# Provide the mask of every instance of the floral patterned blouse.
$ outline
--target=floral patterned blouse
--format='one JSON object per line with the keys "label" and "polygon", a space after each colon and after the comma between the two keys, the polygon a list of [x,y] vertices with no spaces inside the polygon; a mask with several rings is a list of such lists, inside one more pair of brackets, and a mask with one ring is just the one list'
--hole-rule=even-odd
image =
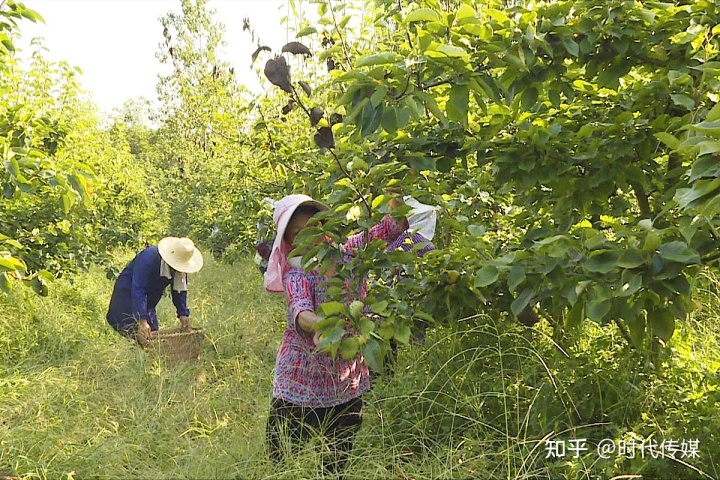
{"label": "floral patterned blouse", "polygon": [[[368,368],[360,354],[351,360],[344,360],[339,355],[335,358],[315,350],[312,333],[303,331],[297,324],[297,318],[301,311],[316,311],[325,300],[327,287],[320,284],[327,279],[315,270],[306,272],[299,268],[291,267],[284,276],[285,295],[287,304],[287,324],[276,359],[272,396],[293,404],[315,408],[325,408],[343,404],[361,395],[370,389]],[[389,243],[397,238],[408,226],[395,221],[390,215],[386,215],[380,222],[368,231],[370,240],[381,239]],[[343,247],[346,253],[365,244],[364,232],[348,238],[348,242]],[[360,294],[362,296],[366,288],[362,287]]]}

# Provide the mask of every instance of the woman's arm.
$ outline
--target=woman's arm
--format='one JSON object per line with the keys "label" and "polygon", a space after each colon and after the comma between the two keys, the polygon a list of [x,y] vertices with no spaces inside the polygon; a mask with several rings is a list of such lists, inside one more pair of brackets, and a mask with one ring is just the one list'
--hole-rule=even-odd
{"label": "woman's arm", "polygon": [[299,271],[291,271],[286,274],[284,280],[285,293],[289,312],[288,319],[289,325],[294,328],[300,333],[313,334],[313,341],[316,346],[320,343],[320,337],[319,332],[313,330],[314,325],[323,319],[315,313],[314,304],[313,290],[307,277]]}
{"label": "woman's arm", "polygon": [[352,250],[363,246],[371,240],[380,239],[388,243],[392,243],[396,239],[406,230],[409,228],[408,220],[404,218],[400,221],[396,221],[390,214],[386,214],[380,222],[371,228],[368,232],[369,241],[365,239],[365,232],[361,232],[348,238],[344,246],[345,251]]}
{"label": "woman's arm", "polygon": [[299,271],[293,270],[286,273],[283,281],[288,311],[288,326],[307,332],[313,331],[311,326],[314,322],[315,312],[314,298],[313,289],[306,275]]}
{"label": "woman's arm", "polygon": [[306,310],[299,313],[297,317],[297,324],[304,332],[314,333],[314,325],[324,319],[317,315],[312,311]]}
{"label": "woman's arm", "polygon": [[[390,214],[386,214],[379,223],[370,228],[368,232],[368,241],[365,237],[365,232],[359,233],[348,238],[347,242],[343,246],[346,252],[363,246],[367,243],[376,239],[381,239],[387,243],[391,243],[397,239],[403,232],[409,228],[408,218],[404,218],[400,221],[396,221]],[[401,196],[395,191],[389,191],[390,194],[394,195],[388,203],[389,209],[393,210],[405,204]]]}

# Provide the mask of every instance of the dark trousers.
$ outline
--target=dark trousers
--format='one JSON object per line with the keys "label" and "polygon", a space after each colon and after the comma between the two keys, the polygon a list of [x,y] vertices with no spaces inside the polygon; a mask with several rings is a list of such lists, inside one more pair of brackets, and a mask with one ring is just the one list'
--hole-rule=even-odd
{"label": "dark trousers", "polygon": [[[120,288],[116,284],[114,287],[107,313],[106,318],[109,324],[120,334],[132,339],[136,339],[138,330],[137,323],[139,319],[133,316],[133,306],[130,291],[126,289]],[[148,320],[151,330],[158,330],[158,320],[153,308],[148,314]]]}
{"label": "dark trousers", "polygon": [[311,408],[292,404],[277,398],[272,399],[266,431],[269,454],[272,460],[277,463],[282,461],[286,451],[293,452],[299,450],[302,442],[314,435],[323,436],[328,442],[330,453],[323,456],[323,467],[328,474],[336,475],[341,473],[343,469],[353,445],[355,437],[360,428],[362,421],[362,400],[360,397],[343,404],[327,408]]}

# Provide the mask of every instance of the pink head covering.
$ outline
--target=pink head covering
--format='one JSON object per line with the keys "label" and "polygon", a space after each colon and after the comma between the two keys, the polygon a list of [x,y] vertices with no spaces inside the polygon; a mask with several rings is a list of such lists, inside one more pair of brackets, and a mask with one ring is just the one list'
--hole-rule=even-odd
{"label": "pink head covering", "polygon": [[295,211],[300,205],[309,204],[316,206],[321,211],[326,211],[328,207],[306,195],[298,194],[292,194],[284,197],[275,204],[273,218],[276,228],[276,235],[268,262],[267,270],[264,276],[264,285],[267,291],[271,293],[284,293],[283,278],[289,267],[287,260],[287,256],[290,251],[290,246],[283,242],[283,237],[288,224]]}

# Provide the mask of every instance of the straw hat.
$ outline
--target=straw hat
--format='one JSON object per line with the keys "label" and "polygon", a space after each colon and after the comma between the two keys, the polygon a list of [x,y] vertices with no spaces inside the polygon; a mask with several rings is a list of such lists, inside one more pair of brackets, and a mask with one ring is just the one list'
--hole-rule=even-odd
{"label": "straw hat", "polygon": [[282,248],[283,238],[286,228],[296,209],[302,205],[313,205],[320,211],[324,211],[329,210],[327,206],[317,201],[313,200],[310,196],[299,194],[292,194],[284,197],[274,205],[274,210],[273,219],[276,226],[276,235],[269,259],[268,269],[265,274],[264,281],[266,290],[273,293],[280,293],[284,291],[282,283],[282,279],[287,261],[283,256]]}
{"label": "straw hat", "polygon": [[166,237],[159,242],[158,247],[160,255],[165,262],[176,271],[184,273],[194,273],[200,270],[203,265],[203,258],[200,252],[189,238]]}

